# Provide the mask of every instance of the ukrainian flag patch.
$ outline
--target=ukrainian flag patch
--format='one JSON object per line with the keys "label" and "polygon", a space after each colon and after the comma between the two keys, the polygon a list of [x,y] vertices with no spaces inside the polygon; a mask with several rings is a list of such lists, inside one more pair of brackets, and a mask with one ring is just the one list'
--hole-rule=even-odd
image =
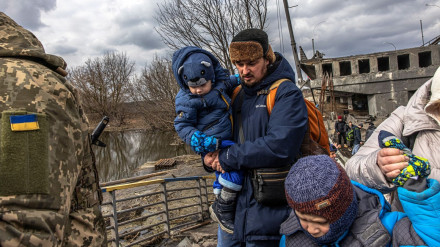
{"label": "ukrainian flag patch", "polygon": [[40,129],[38,124],[37,117],[35,114],[30,114],[26,115],[16,115],[10,116],[10,120],[11,128],[12,131],[25,131],[36,130]]}

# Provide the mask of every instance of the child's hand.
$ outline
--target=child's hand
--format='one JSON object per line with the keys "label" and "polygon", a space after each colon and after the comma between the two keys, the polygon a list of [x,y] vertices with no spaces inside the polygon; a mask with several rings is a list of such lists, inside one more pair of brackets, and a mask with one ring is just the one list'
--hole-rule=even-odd
{"label": "child's hand", "polygon": [[205,151],[204,144],[204,140],[206,136],[203,132],[199,131],[196,131],[191,137],[191,146],[194,151],[198,154],[203,154],[208,153]]}
{"label": "child's hand", "polygon": [[203,145],[205,152],[212,152],[218,149],[219,145],[218,141],[219,141],[216,137],[212,136],[205,136],[204,139]]}

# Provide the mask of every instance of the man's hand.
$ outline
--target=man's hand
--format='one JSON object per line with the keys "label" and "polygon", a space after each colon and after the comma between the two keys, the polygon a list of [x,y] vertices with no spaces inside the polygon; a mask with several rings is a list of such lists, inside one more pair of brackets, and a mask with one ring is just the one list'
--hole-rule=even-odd
{"label": "man's hand", "polygon": [[377,164],[382,172],[388,180],[391,180],[395,178],[400,174],[401,170],[407,167],[409,158],[408,157],[403,155],[403,151],[400,150],[395,148],[383,148],[378,152],[377,157]]}
{"label": "man's hand", "polygon": [[220,150],[216,150],[216,151],[206,154],[204,158],[204,162],[207,166],[211,166],[211,168],[215,170],[223,173],[225,172],[222,168],[219,161],[219,158],[218,158]]}

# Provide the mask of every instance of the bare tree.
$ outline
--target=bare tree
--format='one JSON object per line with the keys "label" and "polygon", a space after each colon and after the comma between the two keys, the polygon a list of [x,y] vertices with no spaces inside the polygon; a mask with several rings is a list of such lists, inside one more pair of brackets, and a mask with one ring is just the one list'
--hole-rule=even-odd
{"label": "bare tree", "polygon": [[137,103],[138,111],[142,113],[147,123],[154,128],[169,129],[173,129],[173,122],[175,115],[175,97],[180,89],[174,77],[170,60],[155,56],[150,64],[144,67],[141,76],[134,81],[132,94],[133,101]]}
{"label": "bare tree", "polygon": [[109,52],[102,56],[94,59],[88,59],[83,66],[79,66],[70,70],[70,79],[73,84],[77,86],[82,96],[82,100],[86,111],[90,113],[96,113],[109,116],[113,118],[117,124],[122,124],[127,113],[123,108],[123,103],[127,102],[128,92],[134,71],[134,63],[127,57],[125,53]]}
{"label": "bare tree", "polygon": [[257,28],[264,29],[266,25],[267,4],[267,0],[168,0],[159,5],[159,10],[154,18],[158,21],[159,26],[156,30],[167,45],[174,50],[184,46],[194,45],[209,50],[219,59],[223,66],[232,72],[233,68],[229,58],[228,45],[233,36],[243,29],[250,28]]}

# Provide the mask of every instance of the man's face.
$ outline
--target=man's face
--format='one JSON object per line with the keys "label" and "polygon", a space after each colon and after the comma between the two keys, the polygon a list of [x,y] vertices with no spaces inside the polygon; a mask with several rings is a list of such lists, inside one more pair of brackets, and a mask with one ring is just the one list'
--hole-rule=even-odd
{"label": "man's face", "polygon": [[310,233],[314,238],[318,238],[324,236],[330,229],[330,224],[327,219],[323,218],[323,217],[311,214],[300,213],[299,211],[295,210],[295,213],[297,216],[303,229]]}
{"label": "man's face", "polygon": [[248,60],[238,61],[235,64],[238,70],[240,77],[244,82],[245,86],[252,87],[256,85],[263,79],[266,74],[267,70],[267,66],[269,65],[269,61],[268,60],[263,58],[260,58],[252,61]]}

